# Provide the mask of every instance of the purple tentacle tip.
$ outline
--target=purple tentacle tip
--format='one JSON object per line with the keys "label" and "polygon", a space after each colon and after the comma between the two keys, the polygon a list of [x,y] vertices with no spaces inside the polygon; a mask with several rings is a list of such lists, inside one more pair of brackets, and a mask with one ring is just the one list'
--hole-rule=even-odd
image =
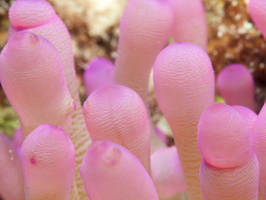
{"label": "purple tentacle tip", "polygon": [[52,126],[52,125],[45,124],[39,126],[28,135],[24,141],[21,150],[23,167],[25,176],[26,191],[28,199],[38,199],[42,200],[53,199],[62,199],[69,200],[71,199],[72,185],[74,176],[75,158],[75,151],[72,143],[61,127]]}
{"label": "purple tentacle tip", "polygon": [[222,69],[217,78],[217,87],[220,94],[225,100],[228,105],[240,105],[245,106],[256,112],[258,111],[258,106],[255,100],[255,88],[253,78],[251,72],[244,66],[240,64],[231,64]]}
{"label": "purple tentacle tip", "polygon": [[125,199],[130,200],[142,199],[149,200],[159,200],[151,178],[137,158],[125,148],[112,142],[100,140],[95,140],[87,151],[81,166],[81,174],[89,199],[98,200],[106,199],[111,200]]}
{"label": "purple tentacle tip", "polygon": [[87,95],[88,96],[95,90],[100,87],[106,85],[115,83],[114,82],[114,64],[110,61],[104,58],[95,58],[89,63],[86,70],[84,71],[83,78],[84,83]]}
{"label": "purple tentacle tip", "polygon": [[214,104],[206,109],[201,116],[198,127],[198,141],[199,149],[202,155],[203,159],[200,170],[200,178],[203,197],[207,200],[220,199],[258,199],[259,166],[257,158],[253,149],[253,139],[250,128],[241,114],[235,109],[225,104]]}

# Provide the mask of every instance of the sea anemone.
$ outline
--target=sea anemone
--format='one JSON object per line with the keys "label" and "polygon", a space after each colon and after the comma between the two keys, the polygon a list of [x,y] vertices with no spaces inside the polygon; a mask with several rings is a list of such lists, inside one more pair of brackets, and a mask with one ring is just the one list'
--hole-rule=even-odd
{"label": "sea anemone", "polygon": [[[9,11],[10,22],[9,39],[0,56],[0,76],[1,84],[9,101],[18,115],[20,122],[20,128],[17,133],[16,146],[0,133],[0,159],[4,164],[0,169],[0,197],[5,200],[35,199],[109,200],[174,200],[184,198],[179,194],[185,191],[187,198],[191,200],[212,199],[252,199],[265,198],[265,173],[263,156],[265,147],[265,105],[258,116],[246,107],[214,104],[215,90],[215,76],[211,61],[206,51],[207,45],[207,31],[203,3],[199,0],[191,1],[153,0],[129,0],[121,21],[117,57],[114,64],[102,59],[95,59],[84,74],[84,79],[88,86],[87,99],[82,106],[79,98],[78,83],[75,71],[71,39],[67,29],[50,4],[44,0],[16,0]],[[165,142],[155,135],[147,100],[149,78],[153,67],[154,91],[160,108],[172,130],[175,146],[167,147]],[[250,99],[254,100],[254,85],[248,89]],[[242,104],[254,110],[258,109],[254,105]],[[174,37],[172,44],[167,45],[171,36]],[[93,65],[99,66],[93,75]],[[250,12],[253,8],[257,6],[250,6]],[[251,0],[252,5],[257,0]],[[104,67],[108,67],[107,74]]]}

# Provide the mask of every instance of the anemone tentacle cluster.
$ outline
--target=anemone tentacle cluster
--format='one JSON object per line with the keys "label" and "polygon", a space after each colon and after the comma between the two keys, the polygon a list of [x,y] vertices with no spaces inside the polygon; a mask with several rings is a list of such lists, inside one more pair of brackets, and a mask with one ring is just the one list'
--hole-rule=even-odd
{"label": "anemone tentacle cluster", "polygon": [[[200,0],[129,0],[121,20],[117,60],[113,63],[101,58],[95,59],[84,74],[84,81],[88,96],[82,107],[80,100],[70,36],[66,27],[47,0],[16,0],[9,11],[10,22],[9,39],[0,56],[0,76],[1,84],[11,104],[17,113],[20,121],[20,126],[12,143],[5,135],[0,133],[0,199],[9,200],[87,200],[184,200],[210,200],[221,199],[236,200],[265,199],[266,165],[264,157],[266,148],[265,104],[257,116],[258,109],[254,96],[254,83],[250,73],[244,66],[237,64],[229,66],[229,72],[224,71],[219,76],[216,83],[227,104],[215,103],[215,78],[211,60],[206,52],[207,44],[207,28],[203,4]],[[163,134],[157,135],[151,122],[147,102],[149,77],[153,68],[154,90],[159,107],[172,129],[175,146],[168,147]],[[266,22],[260,17],[265,16],[266,3],[262,0],[250,0],[250,13],[263,35]],[[236,75],[231,71],[241,73],[237,82],[230,82]],[[175,42],[168,45],[169,38],[174,37]]]}

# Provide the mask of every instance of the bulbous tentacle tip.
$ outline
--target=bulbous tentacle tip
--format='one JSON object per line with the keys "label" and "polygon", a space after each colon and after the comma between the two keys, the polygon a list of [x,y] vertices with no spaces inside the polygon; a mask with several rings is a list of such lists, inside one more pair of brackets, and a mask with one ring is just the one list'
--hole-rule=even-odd
{"label": "bulbous tentacle tip", "polygon": [[114,104],[118,102],[116,101],[120,101],[122,102],[127,100],[131,100],[133,98],[138,98],[138,96],[135,91],[125,86],[113,84],[110,84],[103,86],[95,90],[84,103],[83,106],[83,113],[92,112],[87,109],[93,103],[95,103],[97,105],[104,103],[106,104],[106,99],[108,99],[108,103],[112,103]]}
{"label": "bulbous tentacle tip", "polygon": [[[199,149],[202,155],[205,162],[214,167],[219,168],[232,168],[242,166],[247,163],[248,159],[254,155],[252,147],[252,136],[249,129],[247,124],[242,115],[235,109],[225,104],[218,103],[210,106],[203,112],[200,118],[198,126],[198,143]],[[236,144],[240,148],[235,148]]]}
{"label": "bulbous tentacle tip", "polygon": [[29,28],[47,23],[48,21],[52,20],[55,15],[55,12],[53,8],[47,1],[43,0],[16,0],[12,5],[9,11],[9,17],[11,24],[14,28]]}
{"label": "bulbous tentacle tip", "polygon": [[114,68],[114,64],[110,61],[107,59],[103,57],[97,57],[94,59],[89,63],[88,62],[88,66],[87,70],[96,71],[100,69],[98,68],[104,68],[111,69],[109,68],[113,69]]}
{"label": "bulbous tentacle tip", "polygon": [[255,96],[255,90],[254,81],[251,73],[248,69],[248,68],[241,64],[236,63],[225,66],[221,71],[220,71],[217,77],[217,81],[216,82],[218,91],[228,105],[240,105],[245,106],[255,111],[256,113],[259,109],[259,103],[256,101]]}
{"label": "bulbous tentacle tip", "polygon": [[218,103],[214,105],[209,107],[207,111],[205,111],[210,113],[208,114],[212,114],[219,115],[220,113],[224,113],[225,109],[229,109],[231,108],[227,105],[222,103]]}
{"label": "bulbous tentacle tip", "polygon": [[90,62],[84,72],[83,77],[84,84],[86,91],[87,96],[89,96],[92,92],[101,87],[105,85],[112,84],[114,84],[114,69],[115,71],[114,65],[112,62],[102,57],[97,57]]}
{"label": "bulbous tentacle tip", "polygon": [[62,134],[63,130],[60,126],[55,126],[48,124],[43,124],[39,126],[38,126],[35,130],[37,129],[39,134],[39,132],[42,132],[47,134],[51,134],[51,132],[56,132],[58,134],[58,133],[57,132],[61,132],[59,134],[61,134]]}
{"label": "bulbous tentacle tip", "polygon": [[26,46],[30,45],[30,46],[38,44],[40,39],[39,38],[36,34],[26,31],[22,31],[14,34],[10,39],[8,44],[11,46],[13,46],[15,48],[21,48],[21,46]]}
{"label": "bulbous tentacle tip", "polygon": [[91,152],[87,153],[89,152],[86,153],[90,155],[90,157],[100,158],[100,160],[104,166],[109,167],[115,166],[119,161],[121,159],[122,153],[120,149],[116,146],[112,145],[113,144],[106,141],[98,140],[94,140],[89,150]]}
{"label": "bulbous tentacle tip", "polygon": [[[65,133],[64,129],[60,126],[56,126],[49,124],[43,124],[39,126],[33,131],[35,136],[34,137],[39,139],[40,140],[46,140],[44,139],[51,140],[55,140],[62,141],[62,140],[66,141],[66,143],[71,143],[71,144],[72,147],[72,143],[70,141],[70,140],[66,134]],[[51,136],[52,138],[52,139],[50,138]],[[31,138],[33,137],[32,135]]]}
{"label": "bulbous tentacle tip", "polygon": [[[24,60],[28,60],[28,57],[30,57],[40,49],[42,45],[42,38],[35,34],[27,31],[21,31],[16,33],[15,33],[9,38],[8,42],[1,53],[1,57],[0,62],[4,62],[3,63],[0,68],[4,68],[8,70],[11,70],[12,66],[11,68],[10,60],[12,60],[16,63],[18,63],[13,66],[16,68],[21,68],[20,62],[18,62],[18,58],[23,56]],[[31,65],[27,65],[28,68]],[[36,68],[36,66],[33,67]],[[3,82],[2,79],[1,82]]]}
{"label": "bulbous tentacle tip", "polygon": [[22,157],[22,161],[25,177],[25,187],[28,195],[28,199],[63,199],[70,200],[71,192],[71,187],[73,182],[75,162],[75,149],[69,137],[65,133],[62,128],[48,124],[42,124],[32,131],[25,139],[22,145],[21,151]]}
{"label": "bulbous tentacle tip", "polygon": [[[171,57],[174,61],[178,55],[178,59],[182,59],[182,63],[186,63],[188,65],[193,65],[190,63],[193,63],[195,59],[198,59],[201,63],[202,61],[201,65],[211,65],[210,62],[210,60],[205,51],[205,50],[198,46],[189,42],[176,42],[169,45],[162,51],[161,52],[157,58],[161,57],[162,61],[169,61]],[[154,66],[155,68],[157,67],[156,62],[155,62]],[[191,56],[194,56],[194,59],[191,59]]]}
{"label": "bulbous tentacle tip", "polygon": [[[26,58],[28,56],[30,56],[35,52],[40,49],[41,45],[41,38],[35,34],[27,31],[20,31],[22,32],[18,32],[12,35],[8,41],[1,54],[1,60],[6,60],[7,58],[11,58],[12,60],[15,56],[16,58],[20,56],[25,57],[24,56],[25,54]],[[19,65],[15,65],[19,67],[21,66]],[[24,55],[22,56],[22,52]]]}
{"label": "bulbous tentacle tip", "polygon": [[[247,77],[246,80],[249,77],[253,77],[249,75],[251,75],[251,73],[248,69],[248,68],[241,64],[235,63],[225,66],[219,74],[218,78],[221,79],[225,79],[226,78],[228,80],[235,78],[236,76],[240,74],[241,76],[246,77]],[[221,81],[223,80],[219,80]]]}
{"label": "bulbous tentacle tip", "polygon": [[95,140],[87,151],[83,159],[80,170],[81,176],[89,198],[97,200],[105,199],[114,200],[121,199],[134,200],[138,199],[153,200],[158,200],[157,193],[150,177],[143,166],[136,157],[125,148],[116,143],[104,140]]}

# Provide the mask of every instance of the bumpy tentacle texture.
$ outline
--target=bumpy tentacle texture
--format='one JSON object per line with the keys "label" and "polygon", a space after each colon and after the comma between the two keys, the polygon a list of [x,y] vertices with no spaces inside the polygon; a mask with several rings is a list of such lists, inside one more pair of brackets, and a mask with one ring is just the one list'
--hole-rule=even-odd
{"label": "bumpy tentacle texture", "polygon": [[9,36],[11,36],[16,32],[24,30],[37,34],[45,38],[51,42],[55,46],[61,57],[64,68],[67,84],[70,92],[73,98],[77,96],[77,88],[78,88],[73,60],[74,59],[73,54],[70,36],[66,27],[59,17],[56,14],[53,8],[47,1],[43,0],[16,0],[12,5],[9,11],[9,17],[11,24],[9,32]]}
{"label": "bumpy tentacle texture", "polygon": [[250,0],[248,6],[249,12],[252,19],[254,23],[261,33],[266,40],[266,6],[266,2],[263,0]]}
{"label": "bumpy tentacle texture", "polygon": [[210,105],[214,102],[214,76],[211,62],[205,51],[195,45],[185,42],[180,43],[174,43],[165,48],[159,55],[154,65],[154,82],[155,92],[159,105],[173,132],[176,145],[184,172],[187,187],[188,197],[192,200],[196,199],[198,200],[202,199],[201,190],[200,192],[199,171],[201,157],[198,150],[197,139],[197,126],[201,113]]}
{"label": "bumpy tentacle texture", "polygon": [[81,166],[81,175],[89,198],[95,200],[159,200],[151,178],[143,166],[135,156],[123,147],[115,143],[107,141],[95,140],[87,151]]}
{"label": "bumpy tentacle texture", "polygon": [[257,120],[258,115],[253,111],[246,107],[242,106],[231,106],[234,108],[240,113],[246,122],[246,123],[252,132],[256,119]]}
{"label": "bumpy tentacle texture", "polygon": [[1,83],[6,94],[11,104],[18,114],[20,120],[23,137],[24,138],[40,124],[48,123],[60,126],[69,134],[71,130],[71,114],[75,108],[75,104],[71,97],[66,85],[63,69],[60,58],[56,50],[50,42],[45,39],[30,32],[23,31],[15,34],[11,37],[1,54],[0,61],[0,73]]}
{"label": "bumpy tentacle texture", "polygon": [[158,150],[151,155],[151,164],[152,178],[156,188],[158,195],[160,199],[172,199],[170,198],[177,199],[176,198],[172,198],[179,193],[184,192],[186,188],[181,165],[179,159],[176,147],[172,146],[167,148],[161,149]]}
{"label": "bumpy tentacle texture", "polygon": [[23,200],[25,199],[24,190],[24,181],[21,163],[18,155],[14,146],[10,140],[4,134],[0,133],[0,161],[1,165],[0,170],[0,199],[9,200]]}
{"label": "bumpy tentacle texture", "polygon": [[[147,101],[148,91],[148,84],[151,70],[156,57],[160,51],[166,44],[172,31],[173,21],[173,14],[172,10],[166,1],[156,0],[130,0],[127,5],[123,14],[120,25],[120,29],[118,49],[118,54],[115,65],[115,83],[124,85],[134,90],[139,94],[148,109]],[[157,148],[165,147],[165,146],[152,130],[151,149],[153,151]]]}
{"label": "bumpy tentacle texture", "polygon": [[76,163],[75,178],[82,200],[87,198],[82,183],[79,172],[79,168],[83,157],[90,143],[89,135],[87,131],[82,113],[78,90],[78,82],[76,76],[74,65],[74,59],[71,42],[70,36],[66,27],[59,17],[56,14],[53,8],[49,3],[44,0],[18,0],[14,2],[9,11],[9,16],[11,24],[10,30],[9,32],[11,36],[16,31],[26,30],[37,34],[47,39],[55,46],[61,57],[67,84],[70,93],[76,104],[76,110],[72,114],[72,131],[70,135],[71,140],[72,140],[76,150]]}
{"label": "bumpy tentacle texture", "polygon": [[88,96],[94,91],[100,87],[106,85],[115,83],[114,82],[114,64],[110,61],[104,58],[95,58],[95,59],[91,61],[88,65],[86,70],[84,71],[83,78],[84,83],[86,91],[87,96]]}
{"label": "bumpy tentacle texture", "polygon": [[173,24],[173,14],[171,8],[165,1],[157,0],[130,0],[127,5],[123,14],[120,25],[120,30],[118,50],[118,55],[116,60],[115,79],[116,83],[129,87],[137,92],[145,103],[147,102],[148,88],[148,83],[149,75],[156,57],[160,51],[166,44],[170,36]]}
{"label": "bumpy tentacle texture", "polygon": [[257,105],[255,99],[255,88],[253,79],[252,75],[248,69],[244,66],[240,64],[231,64],[222,69],[218,75],[217,80],[217,87],[220,94],[225,100],[228,105],[240,105],[245,106],[253,110],[253,111],[257,111]]}
{"label": "bumpy tentacle texture", "polygon": [[262,198],[260,199],[266,199],[266,162],[265,158],[266,150],[266,127],[265,123],[266,117],[266,103],[265,103],[260,112],[256,121],[255,122],[253,131],[254,141],[254,147],[260,166],[260,182],[259,180],[260,186],[260,194]]}
{"label": "bumpy tentacle texture", "polygon": [[29,134],[23,142],[21,150],[23,167],[25,176],[26,192],[26,199],[31,200],[35,199],[42,200],[46,200],[50,199],[57,200],[71,200],[71,189],[73,181],[75,164],[75,150],[71,141],[61,127],[56,127],[48,124],[44,124],[39,126]]}
{"label": "bumpy tentacle texture", "polygon": [[98,139],[112,141],[126,148],[138,158],[149,174],[150,172],[150,134],[149,121],[145,105],[137,93],[131,89],[124,86],[116,85],[108,85],[100,88],[90,95],[83,105],[83,111],[86,124],[92,138],[93,139]]}
{"label": "bumpy tentacle texture", "polygon": [[168,0],[174,11],[174,24],[173,35],[176,42],[184,42],[182,41],[190,42],[199,46],[205,50],[207,50],[208,31],[207,24],[204,7],[202,0]]}
{"label": "bumpy tentacle texture", "polygon": [[199,121],[198,138],[199,148],[204,160],[202,163],[200,172],[201,186],[204,199],[208,200],[221,199],[234,200],[238,199],[245,200],[258,200],[258,190],[259,168],[258,161],[252,146],[253,144],[252,134],[242,115],[236,109],[224,104],[214,104],[204,111]]}

